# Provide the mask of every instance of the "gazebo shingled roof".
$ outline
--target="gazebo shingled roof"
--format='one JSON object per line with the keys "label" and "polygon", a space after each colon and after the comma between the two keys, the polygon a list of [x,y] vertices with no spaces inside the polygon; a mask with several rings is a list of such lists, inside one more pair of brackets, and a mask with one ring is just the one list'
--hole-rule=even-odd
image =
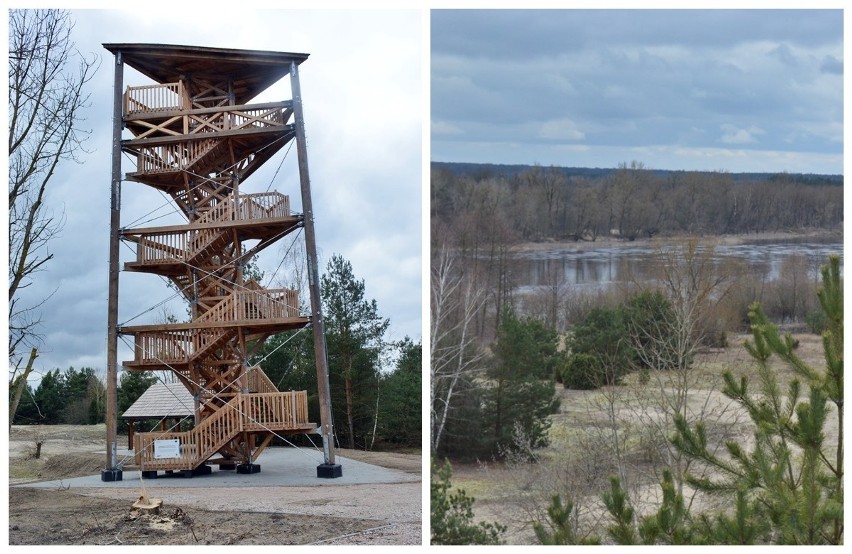
{"label": "gazebo shingled roof", "polygon": [[167,383],[157,382],[142,394],[122,415],[122,419],[157,419],[170,417],[194,416],[194,398],[183,384],[179,382],[173,383]]}

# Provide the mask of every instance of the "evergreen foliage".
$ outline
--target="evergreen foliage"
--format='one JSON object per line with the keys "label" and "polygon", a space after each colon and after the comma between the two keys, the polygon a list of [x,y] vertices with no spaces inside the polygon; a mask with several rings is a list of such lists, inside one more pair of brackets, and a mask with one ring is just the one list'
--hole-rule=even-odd
{"label": "evergreen foliage", "polygon": [[630,342],[622,310],[618,309],[594,308],[581,323],[575,325],[567,342],[567,346],[572,356],[583,355],[584,359],[569,363],[563,376],[563,382],[572,382],[582,384],[582,388],[595,388],[600,386],[617,384],[635,363],[635,353]]}
{"label": "evergreen foliage", "polygon": [[579,537],[571,521],[574,509],[574,505],[570,500],[563,504],[560,495],[552,495],[551,502],[547,510],[550,531],[540,522],[534,523],[533,528],[539,543],[543,545],[574,545],[581,544],[592,545],[601,544],[598,537]]}
{"label": "evergreen foliage", "polygon": [[450,456],[455,460],[471,461],[492,456],[493,443],[490,439],[490,435],[482,432],[488,425],[482,408],[486,389],[480,384],[471,379],[459,379],[453,399],[453,409],[448,416],[444,437],[438,450],[432,455]]}
{"label": "evergreen foliage", "polygon": [[[332,404],[332,413],[337,437],[342,446],[370,449],[383,445],[419,447],[422,439],[421,417],[422,387],[421,346],[407,337],[394,345],[386,341],[384,335],[390,321],[379,317],[376,300],[366,301],[364,281],[355,278],[350,262],[335,254],[321,279]],[[306,390],[308,394],[308,408],[310,421],[320,421],[314,346],[312,334],[300,330],[278,334],[268,339],[251,362],[260,365],[279,390]],[[391,348],[396,348],[399,354],[395,367],[389,372],[381,371]]]}
{"label": "evergreen foliage", "polygon": [[[724,394],[740,405],[751,419],[754,427],[753,445],[748,450],[742,442],[729,439],[722,454],[710,446],[706,429],[701,422],[691,427],[682,415],[676,415],[673,445],[690,459],[713,470],[713,478],[686,475],[688,484],[708,494],[729,500],[728,509],[715,513],[690,514],[669,470],[663,471],[662,501],[656,512],[638,518],[618,477],[611,478],[611,489],[601,497],[613,523],[606,528],[609,540],[617,544],[807,544],[843,544],[843,296],[839,257],[832,257],[822,271],[822,287],[817,291],[826,327],[823,336],[824,369],[807,364],[795,353],[799,343],[789,334],[782,336],[756,303],[751,308],[752,339],[744,345],[757,366],[757,390],[753,391],[748,376],[735,379],[731,372],[724,373]],[[572,507],[555,498],[548,510],[551,528],[562,530],[567,525]],[[577,544],[576,537],[567,532],[543,533],[539,524],[535,531],[542,544]],[[778,369],[770,363],[776,359],[792,370],[795,375],[784,390],[778,380]],[[837,445],[826,444],[826,429],[830,418],[835,418],[839,430]]]}
{"label": "evergreen foliage", "polygon": [[[753,339],[746,343],[747,350],[756,362],[758,374],[757,392],[751,392],[749,379],[744,376],[737,381],[730,372],[726,372],[724,394],[742,406],[754,422],[754,447],[748,452],[740,442],[730,441],[725,444],[726,457],[709,450],[706,430],[700,423],[692,429],[683,418],[677,418],[674,445],[689,457],[712,467],[722,476],[718,479],[690,479],[691,484],[709,493],[736,495],[737,511],[733,519],[726,516],[717,519],[717,527],[723,528],[715,538],[722,539],[752,540],[763,534],[763,530],[749,523],[755,519],[768,522],[770,526],[765,535],[767,542],[783,544],[841,544],[843,537],[843,302],[839,259],[833,256],[822,272],[822,286],[817,293],[827,322],[823,336],[824,370],[809,366],[796,353],[797,342],[788,334],[782,337],[755,303],[750,311]],[[784,392],[770,361],[774,356],[796,373]],[[840,432],[838,444],[833,449],[825,444],[825,429],[829,417],[836,417]]]}
{"label": "evergreen foliage", "polygon": [[595,389],[601,386],[603,371],[600,363],[597,358],[590,354],[580,352],[576,353],[569,357],[564,367],[562,374],[562,382],[565,388],[577,390],[590,390]]}
{"label": "evergreen foliage", "polygon": [[[682,357],[677,348],[675,337],[677,333],[675,328],[676,319],[671,302],[659,291],[644,291],[630,298],[620,309],[625,323],[625,327],[631,339],[631,346],[636,352],[635,360],[643,369],[657,369],[664,370],[679,369]],[[689,364],[692,360],[686,360]]]}
{"label": "evergreen foliage", "polygon": [[125,371],[121,376],[117,392],[117,402],[119,415],[124,412],[146,391],[157,381],[156,377],[146,372],[130,371]]}
{"label": "evergreen foliage", "polygon": [[343,418],[335,416],[335,429],[340,442],[350,448],[367,448],[374,440],[374,426],[381,365],[387,346],[384,336],[390,322],[379,315],[376,300],[366,300],[364,281],[355,278],[351,264],[339,255],[334,255],[328,264],[326,272],[321,278],[321,292],[324,314],[332,405],[343,409]]}
{"label": "evergreen foliage", "polygon": [[83,368],[79,370],[72,367],[62,373],[58,368],[44,374],[35,391],[29,385],[23,395],[13,423],[18,424],[95,424],[105,422],[105,386],[93,368]]}
{"label": "evergreen foliage", "polygon": [[462,490],[451,491],[451,467],[448,462],[438,469],[433,461],[430,494],[431,504],[431,545],[497,545],[503,543],[502,536],[507,528],[497,523],[474,522],[472,509],[475,499]]}
{"label": "evergreen foliage", "polygon": [[422,347],[420,343],[415,343],[407,337],[396,346],[401,352],[393,372],[382,376],[380,387],[378,433],[380,440],[399,446],[420,447],[422,440],[421,410],[422,400]]}
{"label": "evergreen foliage", "polygon": [[611,477],[610,481],[611,489],[602,495],[604,504],[613,519],[613,523],[607,528],[607,532],[617,544],[628,545],[638,544],[638,540],[634,528],[634,509],[630,504],[626,491],[620,486],[620,480],[616,477]]}
{"label": "evergreen foliage", "polygon": [[[555,334],[543,333],[540,323],[531,319],[520,319],[510,310],[506,310],[502,317],[497,339],[493,347],[494,356],[487,374],[490,385],[484,392],[483,406],[486,428],[478,430],[487,437],[488,447],[492,454],[499,455],[515,448],[517,435],[521,435],[530,448],[547,446],[549,439],[550,416],[558,410],[559,401],[555,394],[555,385],[552,377],[551,360],[555,355]],[[554,346],[552,353],[548,356],[550,345]]]}

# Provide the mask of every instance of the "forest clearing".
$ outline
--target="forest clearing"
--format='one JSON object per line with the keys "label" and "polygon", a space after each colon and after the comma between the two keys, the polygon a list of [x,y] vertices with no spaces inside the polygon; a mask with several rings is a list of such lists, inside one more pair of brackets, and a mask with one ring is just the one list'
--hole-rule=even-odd
{"label": "forest clearing", "polygon": [[[629,375],[621,385],[592,390],[569,390],[559,386],[560,411],[552,417],[549,446],[501,461],[481,460],[476,463],[453,463],[453,486],[475,498],[474,510],[477,521],[498,521],[508,527],[503,537],[508,544],[535,544],[534,523],[543,523],[547,517],[546,508],[553,493],[572,499],[579,518],[578,527],[585,533],[601,534],[611,522],[601,501],[601,494],[609,489],[609,477],[620,474],[636,503],[639,515],[651,513],[660,504],[662,467],[676,455],[666,439],[672,432],[671,421],[666,422],[665,405],[680,391],[686,394],[688,412],[692,421],[703,420],[715,445],[719,446],[727,438],[749,444],[753,439],[753,428],[746,413],[721,392],[723,370],[730,370],[736,378],[744,374],[755,380],[755,364],[742,345],[749,335],[732,336],[728,347],[710,349],[698,356],[686,382],[678,385],[670,372],[655,372],[644,386],[636,374]],[[808,333],[794,334],[799,343],[797,353],[809,364],[819,368],[824,362],[821,337]],[[685,486],[683,492],[687,506],[694,512],[721,507],[710,498]],[[773,363],[782,391],[794,376],[793,372],[781,363]],[[827,449],[837,444],[837,425],[830,415],[826,433]]]}

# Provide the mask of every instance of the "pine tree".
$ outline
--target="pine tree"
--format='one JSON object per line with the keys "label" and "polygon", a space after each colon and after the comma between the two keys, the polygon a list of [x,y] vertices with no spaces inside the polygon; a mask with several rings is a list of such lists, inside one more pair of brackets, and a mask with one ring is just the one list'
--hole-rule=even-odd
{"label": "pine tree", "polygon": [[[729,441],[725,444],[727,457],[716,455],[708,449],[706,430],[700,423],[693,430],[682,417],[676,419],[675,446],[689,457],[713,468],[720,477],[716,479],[689,479],[693,485],[706,492],[736,495],[736,511],[733,519],[721,515],[716,521],[715,539],[736,542],[754,540],[763,531],[749,522],[755,519],[768,521],[765,541],[783,544],[841,544],[843,539],[843,298],[839,257],[832,257],[822,272],[822,286],[817,294],[827,323],[823,336],[824,370],[807,365],[796,353],[797,342],[788,334],[782,337],[756,303],[750,311],[753,339],[745,346],[758,365],[758,393],[750,391],[750,380],[744,375],[737,381],[729,371],[725,375],[724,394],[740,404],[747,412],[754,424],[754,446],[749,453],[739,441]],[[769,360],[775,356],[796,373],[784,393]],[[838,443],[833,449],[825,444],[825,430],[830,417],[835,417],[838,425]]]}
{"label": "pine tree", "polygon": [[157,381],[157,377],[147,372],[136,372],[126,371],[121,374],[120,381],[117,392],[118,413],[123,413],[146,391]]}
{"label": "pine tree", "polygon": [[431,545],[497,545],[503,543],[502,536],[507,527],[494,523],[481,522],[475,523],[472,509],[475,499],[462,490],[458,489],[451,493],[452,486],[450,481],[452,473],[450,463],[446,463],[437,469],[433,460],[430,496],[431,512]]}
{"label": "pine tree", "polygon": [[408,336],[396,344],[401,354],[393,372],[382,376],[378,423],[379,435],[382,440],[402,446],[420,447],[422,440],[421,410],[422,394],[422,347],[420,343],[414,343]]}
{"label": "pine tree", "polygon": [[[488,377],[492,385],[485,392],[485,405],[483,409],[489,428],[484,431],[491,439],[493,453],[498,455],[501,449],[514,448],[516,435],[519,430],[530,448],[547,446],[550,415],[558,410],[558,400],[555,396],[555,386],[549,366],[550,362],[546,355],[547,349],[540,344],[542,337],[538,332],[540,325],[533,320],[521,320],[510,310],[505,310],[501,320],[497,341],[493,347],[494,355]],[[542,338],[546,343],[557,341],[553,335]]]}
{"label": "pine tree", "polygon": [[625,545],[633,545],[638,543],[634,526],[634,508],[630,505],[628,496],[625,490],[620,486],[620,480],[616,477],[610,477],[611,490],[603,494],[602,498],[605,506],[613,519],[613,524],[607,528],[607,532],[616,544]]}
{"label": "pine tree", "polygon": [[533,528],[539,543],[543,545],[595,545],[600,544],[600,540],[595,536],[583,537],[578,535],[571,520],[573,515],[574,507],[573,502],[569,500],[563,505],[561,495],[552,495],[551,503],[547,509],[550,531],[541,523],[534,523]]}
{"label": "pine tree", "polygon": [[[345,425],[335,425],[340,441],[350,448],[367,444],[367,436],[373,431],[376,414],[376,396],[378,389],[381,362],[387,346],[384,336],[390,322],[379,315],[377,301],[365,299],[365,282],[355,278],[351,264],[339,255],[334,255],[328,264],[326,272],[321,278],[321,288],[325,325],[333,409],[337,421],[337,413],[343,409]],[[338,391],[343,393],[341,398]]]}

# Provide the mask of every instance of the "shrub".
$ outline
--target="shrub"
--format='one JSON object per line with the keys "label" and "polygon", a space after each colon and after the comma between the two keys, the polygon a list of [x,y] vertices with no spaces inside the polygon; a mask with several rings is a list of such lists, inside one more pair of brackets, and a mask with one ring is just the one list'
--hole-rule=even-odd
{"label": "shrub", "polygon": [[592,365],[588,359],[581,358],[567,365],[580,364],[572,369],[566,368],[567,373],[563,373],[563,380],[568,374],[570,379],[580,379],[594,388],[602,385],[617,384],[621,378],[635,363],[635,352],[629,340],[622,310],[596,308],[591,311],[583,321],[575,326],[567,345],[574,359],[579,353],[593,358],[596,367],[589,372]]}
{"label": "shrub", "polygon": [[602,367],[598,362],[594,356],[584,353],[578,353],[571,356],[563,369],[562,378],[564,387],[577,390],[585,390],[596,389],[605,383],[605,374]]}
{"label": "shrub", "polygon": [[671,303],[660,291],[645,291],[631,298],[622,308],[626,331],[636,352],[636,358],[641,368],[669,370],[677,368],[682,361],[677,346],[675,325],[676,320]]}
{"label": "shrub", "polygon": [[827,328],[827,320],[824,311],[815,310],[808,313],[806,317],[806,322],[810,331],[815,334],[822,334]]}

